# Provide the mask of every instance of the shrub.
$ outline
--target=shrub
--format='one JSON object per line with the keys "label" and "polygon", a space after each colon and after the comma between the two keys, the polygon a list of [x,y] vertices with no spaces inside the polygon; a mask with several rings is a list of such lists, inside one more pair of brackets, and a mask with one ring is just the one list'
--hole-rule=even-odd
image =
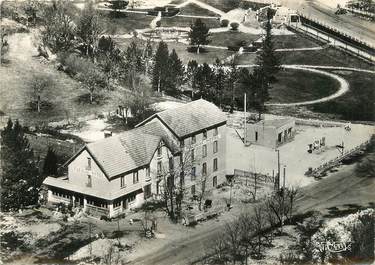
{"label": "shrub", "polygon": [[220,26],[223,27],[227,27],[229,24],[229,20],[225,19],[223,19],[222,21],[221,19]]}
{"label": "shrub", "polygon": [[239,24],[240,23],[234,22],[233,22],[230,24],[231,30],[238,30]]}
{"label": "shrub", "polygon": [[156,22],[156,26],[159,27],[161,26],[161,20],[159,20]]}

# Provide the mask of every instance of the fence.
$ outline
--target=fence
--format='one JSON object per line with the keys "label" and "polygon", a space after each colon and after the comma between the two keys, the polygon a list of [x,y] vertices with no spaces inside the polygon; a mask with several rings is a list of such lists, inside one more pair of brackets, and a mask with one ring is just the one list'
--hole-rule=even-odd
{"label": "fence", "polygon": [[227,208],[224,206],[217,206],[203,212],[195,213],[187,213],[183,218],[183,222],[186,226],[187,225],[198,222],[203,221],[208,219],[213,218],[224,212]]}
{"label": "fence", "polygon": [[235,178],[243,183],[244,181],[246,185],[256,186],[254,185],[256,185],[260,187],[273,187],[274,185],[275,180],[273,176],[266,175],[264,174],[251,172],[237,169],[234,169],[234,176]]}
{"label": "fence", "polygon": [[350,156],[356,153],[366,147],[370,142],[370,140],[368,140],[363,143],[349,150],[345,151],[344,152],[341,156],[338,156],[333,159],[332,159],[316,168],[310,169],[304,174],[307,176],[319,177],[322,174],[329,169],[334,167],[338,165],[341,161]]}

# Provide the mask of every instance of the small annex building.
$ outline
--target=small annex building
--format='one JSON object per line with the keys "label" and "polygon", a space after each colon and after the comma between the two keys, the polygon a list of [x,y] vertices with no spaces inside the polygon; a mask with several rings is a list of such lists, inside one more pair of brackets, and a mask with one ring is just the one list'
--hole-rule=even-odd
{"label": "small annex building", "polygon": [[293,139],[295,132],[295,119],[289,118],[285,118],[281,119],[262,120],[256,123],[247,123],[246,128],[245,139],[246,143],[259,145],[271,148],[276,148],[281,145]]}

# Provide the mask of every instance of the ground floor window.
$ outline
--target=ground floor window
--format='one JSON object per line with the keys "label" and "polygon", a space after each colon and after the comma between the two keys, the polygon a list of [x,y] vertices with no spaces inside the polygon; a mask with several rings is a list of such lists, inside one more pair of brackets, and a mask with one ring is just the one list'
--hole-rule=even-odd
{"label": "ground floor window", "polygon": [[213,179],[213,187],[217,187],[217,176],[214,176]]}
{"label": "ground floor window", "polygon": [[121,205],[121,200],[117,200],[119,201],[114,201],[113,206],[115,208],[122,206]]}
{"label": "ground floor window", "polygon": [[144,187],[144,198],[147,199],[151,197],[152,196],[151,189],[151,184],[147,185]]}
{"label": "ground floor window", "polygon": [[195,195],[196,192],[195,185],[192,185],[191,188],[191,194],[194,195]]}
{"label": "ground floor window", "polygon": [[52,191],[51,189],[52,193],[53,196],[67,199],[71,199],[71,195],[66,192],[62,190],[53,189]]}

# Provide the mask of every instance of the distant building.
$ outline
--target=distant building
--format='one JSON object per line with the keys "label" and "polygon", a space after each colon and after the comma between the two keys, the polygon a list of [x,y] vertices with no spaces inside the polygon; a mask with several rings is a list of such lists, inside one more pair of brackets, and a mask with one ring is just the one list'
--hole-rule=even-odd
{"label": "distant building", "polygon": [[[226,116],[215,105],[204,100],[198,100],[177,108],[160,112],[143,121],[134,129],[87,145],[66,162],[68,169],[68,175],[59,178],[47,177],[43,183],[48,189],[48,202],[56,203],[61,202],[83,207],[86,213],[98,216],[103,216],[113,217],[129,209],[139,207],[145,200],[153,198],[158,199],[162,193],[165,181],[176,184],[181,184],[188,196],[194,195],[204,184],[207,191],[225,182],[225,134]],[[184,167],[177,176],[173,174],[165,174]]]}
{"label": "distant building", "polygon": [[273,120],[263,120],[259,122],[251,124],[246,124],[246,133],[245,138],[247,143],[259,145],[268,147],[275,148],[293,139],[295,132],[295,119],[275,119]]}

